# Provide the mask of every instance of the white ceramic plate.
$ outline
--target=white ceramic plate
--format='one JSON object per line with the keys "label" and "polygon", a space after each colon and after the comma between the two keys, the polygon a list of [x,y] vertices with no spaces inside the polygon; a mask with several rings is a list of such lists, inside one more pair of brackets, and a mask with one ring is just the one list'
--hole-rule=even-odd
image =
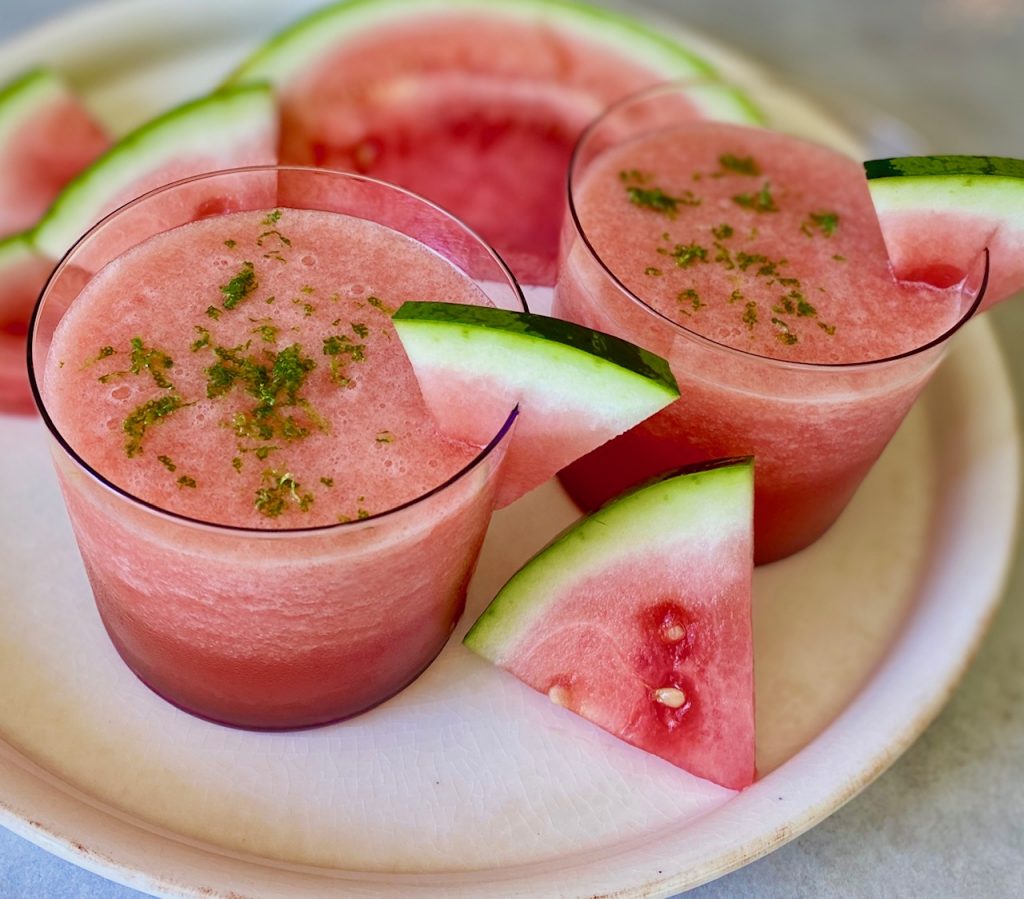
{"label": "white ceramic plate", "polygon": [[[181,714],[152,695],[122,665],[101,631],[50,469],[39,423],[0,418],[0,494],[5,500],[0,549],[0,823],[63,857],[126,884],[163,895],[310,897],[331,893],[386,897],[665,896],[723,874],[775,848],[825,817],[884,770],[927,725],[959,678],[1001,593],[1018,516],[1019,448],[1009,384],[989,327],[978,321],[963,332],[937,376],[839,524],[812,549],[754,576],[760,781],[740,795],[715,787],[617,742],[467,653],[457,640],[502,580],[575,514],[556,486],[548,485],[495,518],[461,630],[429,672],[400,696],[354,721],[298,734],[253,734],[221,728]],[[252,45],[310,4],[141,0],[100,6],[33,33],[0,53],[0,76],[42,58],[74,75],[104,118],[120,129],[217,81]],[[711,48],[729,70],[751,78],[749,67]],[[788,99],[785,111],[806,122],[806,109]]]}

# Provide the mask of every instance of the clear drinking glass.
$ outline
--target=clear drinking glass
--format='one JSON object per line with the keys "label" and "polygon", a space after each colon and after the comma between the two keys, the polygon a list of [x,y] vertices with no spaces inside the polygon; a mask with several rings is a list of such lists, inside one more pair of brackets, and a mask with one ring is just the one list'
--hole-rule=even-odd
{"label": "clear drinking glass", "polygon": [[325,211],[370,220],[412,238],[444,257],[498,307],[524,310],[521,292],[505,265],[480,239],[447,213],[400,188],[357,176],[309,169],[263,168],[210,174],[160,189],[120,209],[82,238],[56,270],[38,305],[31,328],[29,362],[33,393],[50,433],[55,468],[103,625],[126,664],[155,692],[189,712],[223,723],[250,728],[282,729],[315,725],[352,716],[390,697],[411,682],[441,651],[462,611],[467,587],[490,519],[499,471],[516,414],[513,409],[486,446],[457,475],[405,504],[361,520],[310,528],[270,530],[212,524],[173,513],[137,498],[85,462],[45,403],[48,354],[55,328],[95,272],[147,238],[200,219],[231,212],[285,208]]}
{"label": "clear drinking glass", "polygon": [[554,315],[623,337],[667,358],[680,385],[681,398],[666,409],[561,471],[561,482],[580,506],[591,510],[623,490],[659,473],[710,458],[752,455],[755,459],[755,554],[758,564],[780,559],[811,544],[833,524],[893,434],[944,355],[950,338],[977,310],[987,277],[987,255],[964,278],[954,323],[937,338],[894,357],[847,364],[818,364],[782,361],[713,341],[659,312],[623,284],[599,256],[590,241],[577,207],[578,188],[592,166],[610,149],[674,127],[692,115],[687,85],[666,85],[638,94],[612,107],[585,131],[575,149],[569,175],[569,213],[563,225],[559,275],[553,306]]}

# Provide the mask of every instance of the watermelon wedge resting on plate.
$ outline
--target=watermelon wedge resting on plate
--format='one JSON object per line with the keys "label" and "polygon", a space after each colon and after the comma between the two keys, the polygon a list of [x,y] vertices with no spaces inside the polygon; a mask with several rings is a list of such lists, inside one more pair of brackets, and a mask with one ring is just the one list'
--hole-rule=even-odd
{"label": "watermelon wedge resting on plate", "polygon": [[[302,19],[259,49],[232,76],[230,84],[264,79],[278,86],[282,107],[281,163],[322,166],[359,172],[399,184],[434,201],[460,217],[495,246],[524,284],[553,284],[567,164],[577,135],[607,104],[645,86],[671,79],[712,77],[711,65],[660,31],[610,10],[559,0],[345,0]],[[748,122],[761,120],[747,98],[721,84],[695,96],[691,114]]]}
{"label": "watermelon wedge resting on plate", "polygon": [[751,612],[753,476],[751,460],[726,460],[665,478],[620,497],[570,528],[519,570],[501,590],[464,639],[465,645],[551,699],[627,742],[706,779],[737,790],[749,785],[755,776],[753,660]]}
{"label": "watermelon wedge resting on plate", "polygon": [[[271,90],[263,85],[220,91],[173,109],[125,136],[63,188],[36,227],[0,243],[0,360],[0,412],[31,413],[25,358],[25,342],[31,310],[52,268],[76,240],[108,213],[150,190],[180,179],[220,169],[276,163],[277,125],[276,108]],[[222,196],[223,184],[212,197],[208,185],[197,184],[187,199],[193,209],[210,214],[228,211],[240,198]],[[135,234],[113,233],[118,246],[105,248],[109,259],[136,243]],[[268,206],[277,200],[271,195]]]}
{"label": "watermelon wedge resting on plate", "polygon": [[62,187],[106,149],[110,141],[104,130],[60,76],[51,69],[37,68],[0,87],[0,237],[11,235],[35,224]]}
{"label": "watermelon wedge resting on plate", "polygon": [[678,399],[678,386],[665,360],[619,338],[550,317],[486,307],[447,303],[404,303],[392,319],[413,368],[425,401],[442,434],[483,447],[491,440],[514,407],[519,406],[518,420],[503,465],[496,505],[500,509],[553,476],[561,468]]}
{"label": "watermelon wedge resting on plate", "polygon": [[1024,289],[1024,160],[989,156],[930,156],[871,160],[864,164],[871,196],[877,212],[894,273],[901,279],[927,282],[943,288],[961,281],[984,250],[989,250],[990,274],[980,312]]}

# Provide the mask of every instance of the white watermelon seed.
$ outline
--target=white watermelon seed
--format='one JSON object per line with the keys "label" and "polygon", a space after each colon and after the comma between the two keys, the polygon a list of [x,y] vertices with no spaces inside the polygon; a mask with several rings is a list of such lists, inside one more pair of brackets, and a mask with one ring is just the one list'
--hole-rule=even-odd
{"label": "white watermelon seed", "polygon": [[677,709],[683,706],[686,702],[686,695],[682,690],[672,687],[665,687],[654,690],[654,697],[656,701],[670,708]]}

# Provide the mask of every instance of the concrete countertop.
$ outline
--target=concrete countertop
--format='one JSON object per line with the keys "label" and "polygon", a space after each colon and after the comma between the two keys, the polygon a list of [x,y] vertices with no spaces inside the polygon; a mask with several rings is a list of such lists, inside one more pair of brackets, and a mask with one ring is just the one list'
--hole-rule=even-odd
{"label": "concrete countertop", "polygon": [[[1004,602],[973,665],[941,715],[904,756],[872,786],[817,827],[762,860],[688,894],[701,899],[740,896],[777,897],[1009,897],[1024,894],[1024,566],[1018,553]],[[1024,156],[1024,95],[1019,84],[1024,70],[1024,0],[778,0],[637,0],[636,6],[660,10],[745,52],[829,104],[861,116],[864,108],[884,111],[909,124],[932,151]],[[0,897],[119,899],[141,895],[69,864],[0,828]],[[991,315],[1011,370],[1020,416],[1024,387],[1024,301],[1006,303]],[[88,5],[88,0],[35,0],[31,5],[0,0],[0,42],[64,11]]]}

